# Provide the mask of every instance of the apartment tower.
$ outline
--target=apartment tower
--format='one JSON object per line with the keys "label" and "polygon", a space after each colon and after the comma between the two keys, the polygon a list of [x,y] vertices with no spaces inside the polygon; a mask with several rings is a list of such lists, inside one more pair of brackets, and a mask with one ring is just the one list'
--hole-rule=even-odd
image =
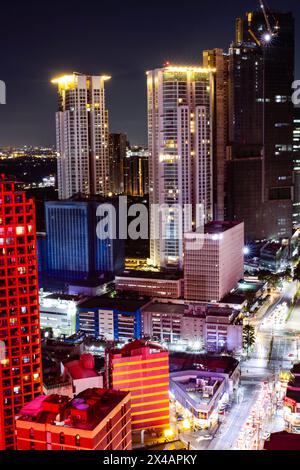
{"label": "apartment tower", "polygon": [[55,79],[51,81],[58,86],[58,92],[59,107],[56,115],[56,132],[58,159],[58,181],[59,199],[67,199],[76,194],[94,194],[107,195],[109,191],[109,146],[108,113],[105,106],[105,81],[111,77],[105,76],[92,76],[75,73],[71,75],[66,75]]}
{"label": "apartment tower", "polygon": [[[190,231],[198,223],[203,223],[203,213],[205,222],[212,220],[213,210],[212,164],[212,101],[213,73],[214,69],[188,66],[167,66],[147,72],[148,108],[149,187],[151,219],[150,250],[151,264],[160,267],[169,267],[183,269],[183,232]],[[198,205],[202,205],[202,220],[197,222]],[[162,212],[161,217],[156,216],[158,204]],[[185,207],[185,217],[181,216]],[[186,215],[190,210],[190,216]]]}

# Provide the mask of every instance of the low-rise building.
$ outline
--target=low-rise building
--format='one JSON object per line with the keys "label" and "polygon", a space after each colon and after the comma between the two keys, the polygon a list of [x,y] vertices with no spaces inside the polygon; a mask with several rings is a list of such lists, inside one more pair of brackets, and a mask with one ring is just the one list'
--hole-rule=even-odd
{"label": "low-rise building", "polygon": [[182,319],[186,309],[186,305],[182,304],[165,303],[153,302],[142,310],[142,326],[143,336],[152,338],[155,341],[171,343],[176,343],[180,341],[182,337]]}
{"label": "low-rise building", "polygon": [[278,242],[268,242],[261,248],[260,255],[260,268],[266,270],[276,273],[281,270],[286,269],[289,255],[289,249],[288,245],[284,245]]}
{"label": "low-rise building", "polygon": [[240,378],[241,374],[238,360],[231,356],[211,356],[203,354],[197,354],[177,352],[170,353],[170,374],[194,370],[202,372],[207,372],[215,374],[221,374],[225,381],[225,391],[231,396],[238,387],[240,382]]}
{"label": "low-rise building", "polygon": [[125,271],[122,275],[116,276],[115,280],[116,290],[120,292],[134,292],[142,296],[147,296],[151,297],[177,299],[182,298],[183,294],[183,277],[182,273],[171,272],[167,271],[154,272],[148,271]]}
{"label": "low-rise building", "polygon": [[142,308],[149,303],[149,299],[140,300],[103,296],[91,298],[83,302],[78,306],[77,313],[77,331],[85,332],[88,336],[92,336],[96,338],[102,337],[109,341],[127,341],[133,339],[140,339],[142,332]]}
{"label": "low-rise building", "polygon": [[76,314],[79,303],[84,300],[84,297],[79,295],[70,295],[58,293],[51,294],[40,291],[40,315],[41,327],[42,329],[51,328],[53,332],[54,337],[59,337],[62,335],[70,336],[76,333]]}
{"label": "low-rise building", "polygon": [[284,431],[280,431],[282,432],[272,433],[269,439],[265,442],[264,446],[264,450],[275,451],[300,451],[300,434],[294,434]]}
{"label": "low-rise building", "polygon": [[57,395],[41,396],[27,405],[22,409],[16,422],[16,438],[18,450],[131,450],[132,445],[131,430],[131,406],[130,393],[113,390],[97,389],[88,389],[81,393],[75,399],[65,396]]}
{"label": "low-rise building", "polygon": [[173,344],[179,343],[197,350],[205,349],[210,352],[237,351],[241,351],[243,346],[243,327],[239,318],[240,310],[228,307],[221,307],[216,305],[202,304],[194,304],[170,302],[162,302],[156,301],[143,308],[142,313],[142,326],[143,336],[151,338],[158,341]]}
{"label": "low-rise building", "polygon": [[208,307],[206,312],[205,333],[205,347],[208,352],[237,351],[242,351],[243,345],[243,326],[242,322],[238,320],[239,312],[233,309],[227,308]]}
{"label": "low-rise building", "polygon": [[82,354],[79,360],[70,361],[64,364],[63,369],[63,374],[71,379],[73,391],[74,394],[77,395],[87,389],[92,388],[103,388],[103,376],[98,373],[95,369],[95,363],[94,356],[90,354]]}
{"label": "low-rise building", "polygon": [[293,432],[300,431],[300,375],[292,375],[291,379],[288,384],[287,387],[286,395],[284,399],[284,418],[287,424],[289,431]]}
{"label": "low-rise building", "polygon": [[192,419],[194,426],[205,427],[209,427],[215,425],[218,421],[219,417],[219,413],[224,405],[228,403],[229,399],[229,395],[226,389],[226,384],[225,377],[221,373],[209,372],[203,372],[195,370],[186,370],[170,374],[170,390],[171,396],[175,401],[176,407],[180,412],[182,409],[184,414]]}

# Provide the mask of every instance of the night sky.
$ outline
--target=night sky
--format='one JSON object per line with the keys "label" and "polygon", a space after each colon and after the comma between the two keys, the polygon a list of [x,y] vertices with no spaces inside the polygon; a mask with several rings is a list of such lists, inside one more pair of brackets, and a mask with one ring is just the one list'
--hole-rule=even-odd
{"label": "night sky", "polygon": [[[166,0],[80,1],[9,1],[1,2],[0,48],[1,52],[0,79],[7,83],[7,105],[0,105],[0,145],[53,145],[55,141],[55,113],[57,104],[55,87],[48,82],[58,74],[72,71],[94,74],[111,74],[113,79],[107,83],[107,103],[109,110],[110,132],[126,131],[131,144],[146,144],[146,87],[145,70],[160,67],[167,59],[172,63],[196,64],[202,62],[202,49],[220,47],[227,49],[234,36],[235,18],[258,6],[258,0],[181,0]],[[285,11],[292,10],[296,17],[296,61],[300,40],[300,15],[299,0],[268,0],[268,5]],[[297,62],[296,78],[300,80],[300,63]]]}

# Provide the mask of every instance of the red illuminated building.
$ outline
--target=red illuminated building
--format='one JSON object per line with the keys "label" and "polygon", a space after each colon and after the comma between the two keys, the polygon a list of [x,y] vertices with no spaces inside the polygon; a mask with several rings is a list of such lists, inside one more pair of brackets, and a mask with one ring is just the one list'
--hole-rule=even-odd
{"label": "red illuminated building", "polygon": [[73,399],[60,395],[40,396],[22,409],[20,418],[16,421],[17,437],[17,450],[132,450],[130,393],[96,388],[86,390]]}
{"label": "red illuminated building", "polygon": [[27,199],[25,193],[18,189],[18,184],[1,180],[0,185],[0,347],[2,344],[2,352],[0,358],[0,449],[15,449],[15,419],[23,406],[41,394],[42,386],[40,331],[39,318],[37,261],[36,242],[35,207],[32,199]]}
{"label": "red illuminated building", "polygon": [[107,370],[109,374],[109,382],[113,389],[126,390],[131,392],[132,408],[132,430],[140,430],[152,428],[169,428],[169,357],[168,352],[159,345],[149,342],[137,340],[126,345],[121,350],[113,350],[108,353],[107,360],[108,361]]}

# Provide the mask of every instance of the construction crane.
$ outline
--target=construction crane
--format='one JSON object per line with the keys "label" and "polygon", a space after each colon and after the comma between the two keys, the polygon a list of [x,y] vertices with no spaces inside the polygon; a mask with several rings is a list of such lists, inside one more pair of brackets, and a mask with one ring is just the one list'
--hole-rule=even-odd
{"label": "construction crane", "polygon": [[[251,36],[254,40],[257,45],[261,47],[263,44],[270,43],[274,37],[278,36],[279,32],[279,23],[273,14],[269,12],[269,9],[267,9],[264,0],[259,0],[260,6],[265,20],[266,26],[266,30],[261,38],[258,38],[256,33],[252,30],[253,13],[248,13],[248,31]],[[271,24],[270,17],[272,17],[272,21],[273,25]]]}

